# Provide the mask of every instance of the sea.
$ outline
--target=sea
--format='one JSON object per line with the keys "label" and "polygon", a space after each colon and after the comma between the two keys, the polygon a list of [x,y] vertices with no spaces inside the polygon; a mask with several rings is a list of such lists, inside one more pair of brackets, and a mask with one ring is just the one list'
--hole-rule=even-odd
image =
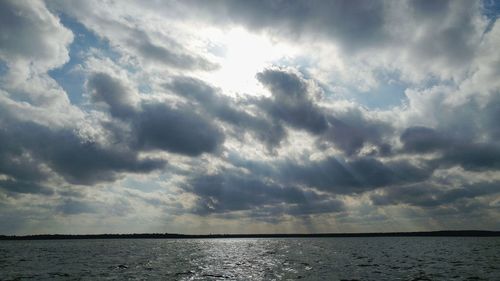
{"label": "sea", "polygon": [[302,238],[202,239],[113,239],[0,241],[0,280],[500,280],[500,237],[373,237],[369,238]]}

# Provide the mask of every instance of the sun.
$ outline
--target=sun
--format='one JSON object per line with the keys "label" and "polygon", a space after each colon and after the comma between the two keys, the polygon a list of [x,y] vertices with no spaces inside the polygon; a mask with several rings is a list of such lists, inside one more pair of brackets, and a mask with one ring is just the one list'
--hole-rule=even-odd
{"label": "sun", "polygon": [[281,42],[280,43],[274,42],[264,34],[251,33],[242,28],[234,28],[226,32],[220,33],[216,38],[215,44],[219,47],[219,54],[218,61],[220,68],[213,72],[208,74],[210,80],[219,87],[227,94],[232,96],[243,95],[266,95],[266,92],[256,79],[255,75],[266,67],[276,64],[281,64],[293,58],[295,54],[294,48]]}

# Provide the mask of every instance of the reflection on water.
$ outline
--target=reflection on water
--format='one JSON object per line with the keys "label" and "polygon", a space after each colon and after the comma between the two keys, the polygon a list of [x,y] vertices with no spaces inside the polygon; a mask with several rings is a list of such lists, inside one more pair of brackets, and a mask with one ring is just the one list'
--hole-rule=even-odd
{"label": "reflection on water", "polygon": [[500,238],[449,238],[443,237],[393,238],[338,238],[232,239],[156,240],[72,240],[50,241],[0,241],[0,280],[197,280],[444,280],[499,280],[500,272]]}
{"label": "reflection on water", "polygon": [[289,251],[290,243],[283,243],[283,241],[268,239],[226,239],[222,240],[206,240],[196,241],[199,247],[199,256],[191,260],[191,263],[195,269],[192,276],[186,277],[185,280],[205,280],[208,278],[240,279],[255,280],[280,280],[295,276],[298,270],[290,266],[287,261],[286,256]]}

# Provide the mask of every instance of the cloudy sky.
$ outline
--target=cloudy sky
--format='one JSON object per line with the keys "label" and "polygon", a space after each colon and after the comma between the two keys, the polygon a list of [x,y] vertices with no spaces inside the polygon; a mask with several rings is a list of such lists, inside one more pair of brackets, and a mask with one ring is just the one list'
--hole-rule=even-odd
{"label": "cloudy sky", "polygon": [[273,0],[153,1],[27,1],[0,0],[0,234],[153,232],[204,233],[341,232],[438,230],[443,229],[500,229],[500,25],[497,21],[500,5],[493,0],[475,1],[287,1]]}

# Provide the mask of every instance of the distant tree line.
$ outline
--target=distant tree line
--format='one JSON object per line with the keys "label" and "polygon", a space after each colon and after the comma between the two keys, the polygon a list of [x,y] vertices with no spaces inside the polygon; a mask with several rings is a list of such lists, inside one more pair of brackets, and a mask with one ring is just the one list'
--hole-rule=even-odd
{"label": "distant tree line", "polygon": [[57,234],[26,235],[22,236],[10,235],[0,235],[0,240],[46,240],[69,239],[200,239],[235,238],[313,238],[342,237],[489,237],[500,236],[500,231],[466,230],[447,230],[443,231],[413,232],[383,232],[361,233],[324,233],[302,234],[298,233],[294,234],[204,234],[200,235],[182,234],[160,233],[145,233],[123,234],[91,234],[79,235]]}

